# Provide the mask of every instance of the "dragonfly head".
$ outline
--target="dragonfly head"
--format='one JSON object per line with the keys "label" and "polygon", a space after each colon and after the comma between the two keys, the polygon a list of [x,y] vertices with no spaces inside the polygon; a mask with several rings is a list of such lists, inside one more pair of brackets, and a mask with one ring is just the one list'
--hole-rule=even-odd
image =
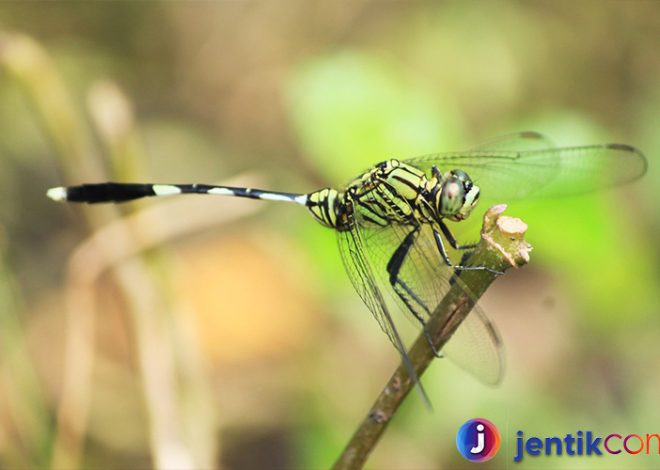
{"label": "dragonfly head", "polygon": [[439,190],[435,195],[435,205],[439,216],[447,218],[454,221],[460,221],[466,219],[478,202],[480,191],[479,187],[475,185],[467,174],[461,170],[452,170],[447,173],[439,184]]}

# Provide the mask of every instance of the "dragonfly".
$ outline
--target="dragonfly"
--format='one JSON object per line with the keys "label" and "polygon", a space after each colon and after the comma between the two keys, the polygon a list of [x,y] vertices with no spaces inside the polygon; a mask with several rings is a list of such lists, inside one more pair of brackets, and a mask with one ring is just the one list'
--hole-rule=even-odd
{"label": "dragonfly", "polygon": [[[47,194],[53,200],[80,203],[120,203],[145,197],[190,194],[217,195],[294,203],[305,207],[317,222],[336,232],[341,257],[354,288],[400,355],[410,377],[417,385],[425,402],[430,402],[414,371],[400,332],[399,319],[406,316],[425,334],[434,353],[439,357],[446,356],[486,384],[499,384],[504,371],[503,346],[498,331],[477,303],[442,351],[436,351],[425,329],[428,319],[451,286],[456,284],[468,295],[474,297],[460,278],[460,272],[466,270],[485,270],[500,274],[487,266],[470,266],[461,264],[475,244],[460,244],[451,227],[468,220],[478,204],[497,203],[533,198],[558,198],[591,192],[628,183],[640,178],[647,170],[647,160],[640,151],[626,144],[607,144],[556,148],[549,139],[537,132],[526,131],[498,138],[467,150],[426,155],[408,159],[391,159],[378,163],[340,188],[328,187],[304,194],[205,184],[94,183],[48,189]],[[449,250],[462,255],[458,263],[452,260]]]}

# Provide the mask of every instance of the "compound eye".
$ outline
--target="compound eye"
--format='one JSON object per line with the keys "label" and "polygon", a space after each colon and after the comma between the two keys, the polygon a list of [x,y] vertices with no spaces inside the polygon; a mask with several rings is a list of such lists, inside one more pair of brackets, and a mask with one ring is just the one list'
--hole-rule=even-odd
{"label": "compound eye", "polygon": [[455,169],[450,172],[452,176],[453,176],[458,180],[464,182],[469,180],[468,174],[464,172],[465,171],[459,169]]}
{"label": "compound eye", "polygon": [[464,186],[454,178],[450,178],[445,183],[440,194],[439,207],[439,211],[441,215],[446,216],[454,214],[460,210],[464,202],[465,196]]}
{"label": "compound eye", "polygon": [[444,188],[444,197],[450,200],[452,200],[458,196],[460,194],[462,187],[459,183],[453,182],[449,182],[451,183],[446,184]]}

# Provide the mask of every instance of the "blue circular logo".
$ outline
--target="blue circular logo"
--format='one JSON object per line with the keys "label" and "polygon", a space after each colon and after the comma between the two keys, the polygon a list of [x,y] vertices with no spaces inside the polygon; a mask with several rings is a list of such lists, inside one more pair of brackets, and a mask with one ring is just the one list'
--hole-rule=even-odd
{"label": "blue circular logo", "polygon": [[468,460],[474,462],[484,462],[493,458],[497,453],[500,447],[500,434],[498,429],[491,421],[481,418],[476,418],[467,421],[458,429],[456,440],[457,447],[462,456]]}

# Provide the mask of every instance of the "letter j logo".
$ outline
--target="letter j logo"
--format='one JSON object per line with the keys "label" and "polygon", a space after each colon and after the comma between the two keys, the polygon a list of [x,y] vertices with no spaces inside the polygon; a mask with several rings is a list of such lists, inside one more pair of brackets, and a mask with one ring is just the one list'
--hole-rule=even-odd
{"label": "letter j logo", "polygon": [[498,429],[491,421],[481,418],[477,418],[466,421],[458,430],[456,440],[457,447],[462,456],[470,461],[477,462],[484,462],[494,458],[500,447],[500,435]]}

